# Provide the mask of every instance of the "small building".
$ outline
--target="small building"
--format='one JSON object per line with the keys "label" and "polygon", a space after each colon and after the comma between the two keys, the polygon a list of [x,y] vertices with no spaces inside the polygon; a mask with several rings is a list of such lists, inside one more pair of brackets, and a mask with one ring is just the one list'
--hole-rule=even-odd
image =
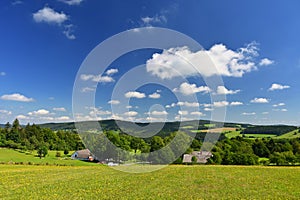
{"label": "small building", "polygon": [[192,153],[188,154],[184,154],[183,157],[183,161],[181,162],[186,163],[192,163],[192,158],[195,157],[196,157],[197,160],[196,163],[203,164],[207,163],[207,159],[211,158],[213,156],[211,152],[207,151],[193,151]]}
{"label": "small building", "polygon": [[71,159],[77,160],[88,161],[94,161],[95,157],[93,155],[90,151],[89,149],[82,149],[84,150],[79,150],[75,152],[71,155]]}

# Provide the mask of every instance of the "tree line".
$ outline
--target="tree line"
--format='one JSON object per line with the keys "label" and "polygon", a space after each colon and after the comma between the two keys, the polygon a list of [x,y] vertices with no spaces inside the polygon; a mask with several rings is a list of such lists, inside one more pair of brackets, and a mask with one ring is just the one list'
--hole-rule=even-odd
{"label": "tree line", "polygon": [[21,126],[18,120],[19,119],[15,119],[11,125],[9,122],[5,124],[4,128],[0,128],[0,147],[4,147],[16,149],[27,150],[31,151],[36,150],[42,151],[42,156],[44,152],[45,154],[45,149],[54,150],[76,150],[83,149],[84,146],[79,136],[76,132],[72,131],[63,131],[61,130],[57,131],[53,131],[48,128],[41,128],[40,126],[33,124],[32,125],[28,124],[25,126]]}
{"label": "tree line", "polygon": [[225,139],[218,142],[213,149],[212,152],[214,156],[208,161],[213,164],[236,165],[253,165],[262,164],[267,165],[271,164],[280,165],[300,165],[300,138],[290,139],[279,139],[265,138],[252,140],[250,139],[245,139],[241,137],[235,137],[237,138]]}

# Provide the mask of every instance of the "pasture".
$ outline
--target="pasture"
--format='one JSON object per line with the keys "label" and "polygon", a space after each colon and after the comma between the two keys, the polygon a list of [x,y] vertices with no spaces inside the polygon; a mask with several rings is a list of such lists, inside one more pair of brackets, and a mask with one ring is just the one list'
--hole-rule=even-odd
{"label": "pasture", "polygon": [[110,199],[300,199],[300,192],[298,184],[300,179],[300,168],[296,167],[271,167],[253,166],[249,167],[241,166],[180,166],[172,165],[157,171],[149,173],[135,174],[121,172],[103,165],[87,166],[40,166],[18,165],[6,165],[0,165],[0,199]]}

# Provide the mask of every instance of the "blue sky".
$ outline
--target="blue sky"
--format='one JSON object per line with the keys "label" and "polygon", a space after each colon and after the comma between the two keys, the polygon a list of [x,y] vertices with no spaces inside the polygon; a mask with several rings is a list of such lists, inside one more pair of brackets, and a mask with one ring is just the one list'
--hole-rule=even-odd
{"label": "blue sky", "polygon": [[[96,115],[98,119],[112,118],[137,121],[184,120],[199,118],[210,119],[211,111],[227,106],[226,121],[262,124],[300,124],[300,109],[298,105],[300,95],[299,88],[300,58],[300,17],[298,1],[242,1],[145,1],[138,0],[126,1],[56,0],[44,1],[3,0],[0,4],[0,112],[0,123],[10,122],[17,117],[24,124],[28,122],[35,123],[73,121],[72,92],[77,73],[86,56],[100,43],[112,36],[121,32],[142,27],[161,27],[175,30],[185,34],[197,41],[206,50],[196,51],[176,46],[166,50],[148,49],[140,50],[123,55],[106,68],[103,74],[80,74],[79,79],[98,86],[96,90],[92,88],[81,88],[83,95],[96,92],[95,107],[85,107],[81,113],[73,113],[81,120],[91,120]],[[213,89],[208,87],[201,77],[197,76],[179,61],[171,53],[183,56],[195,63],[203,52],[210,56],[223,79],[224,85]],[[152,76],[159,80],[170,81],[175,85],[171,88],[153,84],[132,88],[125,84],[124,93],[112,98],[112,92],[117,86],[120,79],[136,66],[144,64],[145,72],[135,76],[138,80]],[[159,65],[162,61],[168,61],[172,67],[185,77],[185,81],[176,82],[176,76],[170,70]],[[204,62],[200,71],[204,77],[210,77],[209,68]],[[226,100],[211,102],[210,95],[226,95]],[[177,100],[175,95],[181,95],[186,101]],[[111,106],[119,107],[115,113]],[[197,97],[197,101],[192,100],[193,95]],[[126,105],[123,100],[129,100]]]}

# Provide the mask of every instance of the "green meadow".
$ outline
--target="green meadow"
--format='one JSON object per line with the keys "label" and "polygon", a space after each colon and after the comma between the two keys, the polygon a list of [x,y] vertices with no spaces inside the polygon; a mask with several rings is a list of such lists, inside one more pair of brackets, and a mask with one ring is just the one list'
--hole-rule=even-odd
{"label": "green meadow", "polygon": [[298,184],[300,179],[300,168],[294,167],[271,167],[253,166],[249,167],[239,166],[196,166],[172,165],[157,171],[148,173],[136,174],[121,172],[109,167],[100,165],[90,166],[40,166],[18,165],[0,165],[0,175],[1,179],[0,186],[0,199],[300,199],[300,192]]}

